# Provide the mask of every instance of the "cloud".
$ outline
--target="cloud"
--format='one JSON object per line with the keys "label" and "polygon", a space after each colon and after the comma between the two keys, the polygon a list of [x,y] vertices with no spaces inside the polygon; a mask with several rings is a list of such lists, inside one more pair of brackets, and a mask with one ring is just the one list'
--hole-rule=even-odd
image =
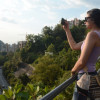
{"label": "cloud", "polygon": [[73,0],[62,0],[69,6],[75,8],[81,6],[87,7],[88,8],[92,8],[96,7],[100,8],[100,0],[75,0],[77,1]]}
{"label": "cloud", "polygon": [[94,8],[95,7],[100,8],[100,0],[80,0],[83,4],[84,2],[84,6],[87,5],[85,6],[90,7]]}
{"label": "cloud", "polygon": [[85,11],[84,13],[80,14],[80,19],[84,20],[83,19],[85,18],[86,14],[86,13]]}
{"label": "cloud", "polygon": [[[26,23],[30,22],[34,20],[37,20],[38,17],[35,17],[35,16],[39,16],[38,12],[39,14],[40,12],[40,16],[46,16],[45,19],[51,20],[55,20],[59,17],[60,11],[67,10],[74,8],[87,7],[89,9],[93,7],[99,7],[100,1],[98,0],[91,0],[93,1],[89,0],[88,1],[86,0],[58,0],[59,1],[55,0],[33,0],[35,1],[31,0],[13,0],[15,1],[9,0],[4,0],[0,5],[0,14],[1,18],[0,19],[3,21],[5,21],[9,23]],[[82,17],[82,15],[79,16]],[[34,18],[33,17],[34,15]]]}
{"label": "cloud", "polygon": [[49,9],[51,8],[46,5],[44,5],[41,9],[41,10],[47,17],[47,18],[52,20],[57,18],[57,13],[55,12],[51,9]]}
{"label": "cloud", "polygon": [[26,32],[27,33],[21,33],[17,35],[19,36],[24,36],[28,33]]}
{"label": "cloud", "polygon": [[10,23],[17,24],[17,22],[15,20],[7,18],[8,17],[2,17],[1,20],[2,21]]}
{"label": "cloud", "polygon": [[[0,0],[0,24],[1,22],[0,29],[0,33],[2,33],[9,34],[9,38],[11,33],[12,37],[13,36],[16,34],[20,34],[19,37],[23,36],[24,37],[24,33],[28,32],[29,33],[36,33],[40,32],[41,29],[46,25],[51,26],[49,25],[53,26],[57,23],[62,16],[64,17],[68,17],[69,18],[68,20],[74,19],[74,17],[77,17],[81,19],[84,19],[86,13],[85,11],[96,7],[100,8],[99,6],[100,2],[100,0],[66,0]],[[79,10],[80,8],[80,12]],[[23,35],[21,35],[22,33]]]}

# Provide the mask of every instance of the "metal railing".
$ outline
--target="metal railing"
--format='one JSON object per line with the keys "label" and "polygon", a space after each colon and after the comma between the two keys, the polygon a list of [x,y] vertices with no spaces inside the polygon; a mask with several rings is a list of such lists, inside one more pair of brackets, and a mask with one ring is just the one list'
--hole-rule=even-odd
{"label": "metal railing", "polygon": [[52,99],[58,95],[58,94],[64,90],[71,84],[76,80],[77,77],[77,73],[75,76],[71,77],[60,85],[53,90],[48,93],[41,99],[39,100],[54,100]]}
{"label": "metal railing", "polygon": [[[39,100],[53,100],[54,96],[55,97],[64,90],[76,80],[77,76],[77,73],[75,76],[71,77],[60,85],[48,93],[42,98]],[[96,72],[99,73],[100,73],[100,69]]]}

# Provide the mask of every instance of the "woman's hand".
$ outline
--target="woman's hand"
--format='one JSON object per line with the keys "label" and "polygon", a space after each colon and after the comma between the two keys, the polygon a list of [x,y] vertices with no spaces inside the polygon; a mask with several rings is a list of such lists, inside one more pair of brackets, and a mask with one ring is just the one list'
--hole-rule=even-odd
{"label": "woman's hand", "polygon": [[77,72],[72,69],[71,72],[71,76],[74,76]]}
{"label": "woman's hand", "polygon": [[65,25],[63,25],[63,29],[66,31],[64,32],[69,31],[69,25],[66,19],[65,21]]}

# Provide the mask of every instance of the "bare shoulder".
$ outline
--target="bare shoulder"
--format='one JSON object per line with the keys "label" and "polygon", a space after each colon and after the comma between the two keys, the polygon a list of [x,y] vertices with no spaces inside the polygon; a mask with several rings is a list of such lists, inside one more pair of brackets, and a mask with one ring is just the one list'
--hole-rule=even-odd
{"label": "bare shoulder", "polygon": [[85,39],[85,43],[89,45],[96,45],[97,42],[99,37],[98,36],[94,31],[90,31],[90,33],[89,31]]}
{"label": "bare shoulder", "polygon": [[88,32],[87,37],[88,38],[95,40],[97,40],[99,37],[96,32],[92,31],[90,32]]}

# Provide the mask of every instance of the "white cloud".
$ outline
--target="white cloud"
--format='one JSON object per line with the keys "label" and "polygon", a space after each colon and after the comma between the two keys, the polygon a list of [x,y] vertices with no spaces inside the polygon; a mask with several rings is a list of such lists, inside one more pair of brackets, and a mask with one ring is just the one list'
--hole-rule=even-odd
{"label": "white cloud", "polygon": [[[58,22],[60,17],[62,16],[66,16],[67,17],[65,13],[63,13],[69,11],[71,9],[72,13],[69,14],[69,17],[71,17],[67,20],[71,20],[74,19],[74,14],[71,14],[74,12],[74,8],[79,8],[80,10],[85,8],[86,10],[90,9],[94,7],[99,7],[100,1],[98,0],[79,0],[45,0],[0,0],[1,4],[0,2],[0,36],[1,41],[3,36],[3,40],[5,36],[7,37],[6,38],[5,39],[6,42],[8,37],[10,38],[9,39],[8,41],[14,41],[18,39],[16,38],[22,37],[23,39],[24,35],[19,35],[18,37],[18,34],[23,34],[27,32],[28,33],[36,33],[40,32],[41,29],[46,25],[50,26],[54,26]],[[79,15],[79,12],[78,15],[80,19],[84,19],[85,15],[84,9],[84,11],[80,13],[83,13]],[[1,33],[4,33],[5,35],[2,35]]]}
{"label": "white cloud", "polygon": [[26,29],[21,26],[17,24],[9,23],[0,21],[0,22],[2,25],[3,26],[0,25],[0,40],[4,41],[2,42],[13,44],[11,43],[16,43],[21,40],[25,40],[25,35],[24,35],[23,36],[18,34],[22,34],[26,34],[27,30],[29,33],[30,31],[27,27]]}
{"label": "white cloud", "polygon": [[66,5],[66,9],[71,8],[75,8],[81,5],[83,5],[83,2],[80,0],[75,0],[77,1],[73,0],[63,0],[64,4]]}
{"label": "white cloud", "polygon": [[24,9],[26,11],[36,7],[36,5],[31,5],[33,4],[29,1],[31,0],[22,0],[23,7],[23,11]]}
{"label": "white cloud", "polygon": [[86,15],[86,11],[84,14],[83,12],[80,16],[80,19],[84,20],[84,19]]}
{"label": "white cloud", "polygon": [[[77,1],[73,0],[63,0],[66,4],[66,8],[70,7],[68,8],[73,8],[71,7],[76,8],[81,6],[89,8],[94,8],[95,7],[100,8],[100,7],[99,3],[100,5],[100,0],[75,0]],[[68,6],[69,7],[67,7],[67,6]]]}
{"label": "white cloud", "polygon": [[1,20],[2,21],[10,23],[17,24],[17,23],[14,19],[5,17],[2,17]]}

